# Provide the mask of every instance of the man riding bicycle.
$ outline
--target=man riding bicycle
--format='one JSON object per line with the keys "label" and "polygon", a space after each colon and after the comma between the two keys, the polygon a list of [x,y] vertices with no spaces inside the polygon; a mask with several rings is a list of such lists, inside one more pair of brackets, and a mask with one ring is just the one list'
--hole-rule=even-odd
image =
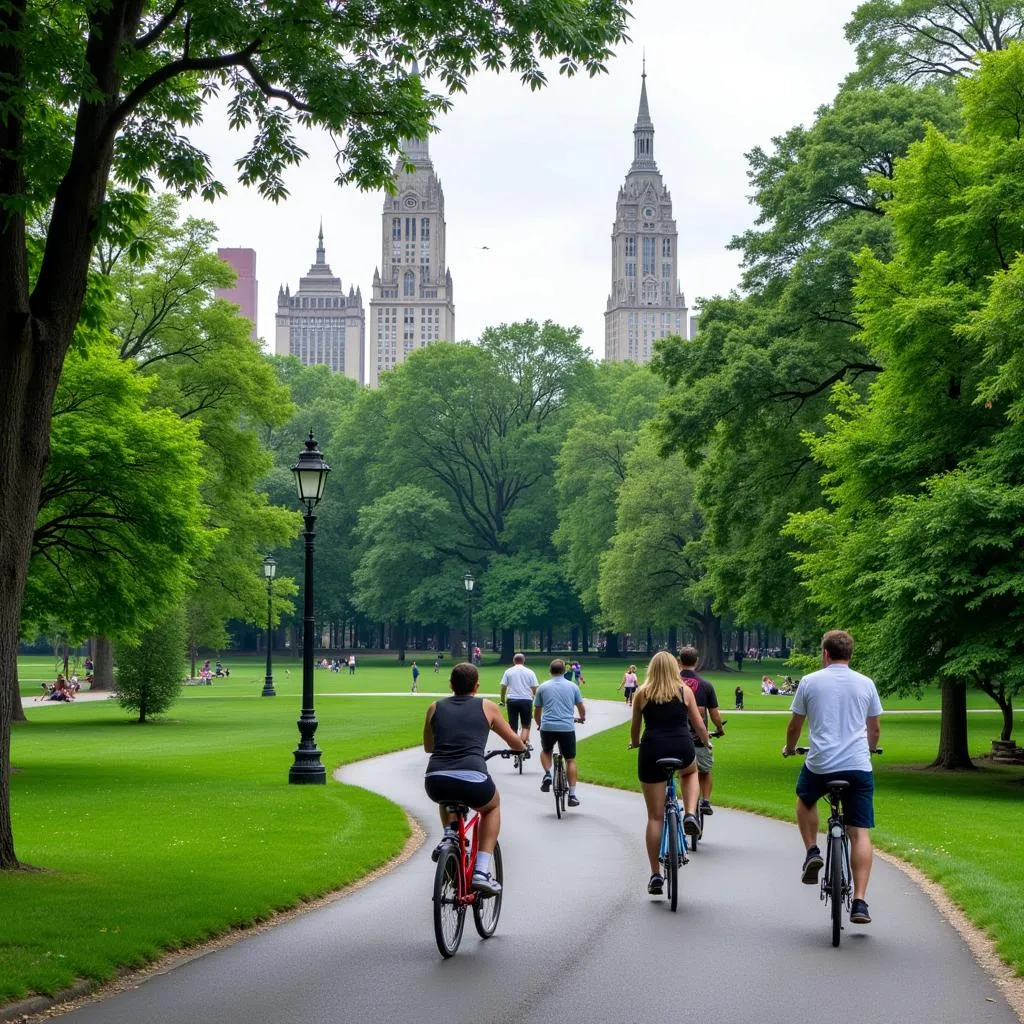
{"label": "man riding bicycle", "polygon": [[874,825],[873,797],[874,785],[870,753],[878,746],[882,708],[874,681],[848,667],[854,644],[851,634],[835,629],[824,634],[821,644],[823,668],[803,677],[793,699],[783,756],[793,755],[806,718],[809,731],[809,750],[797,782],[796,818],[807,851],[802,870],[802,882],[815,886],[824,861],[817,843],[819,824],[817,801],[826,794],[828,781],[844,778],[850,785],[843,795],[843,810],[851,845],[851,865],[855,889],[849,918],[853,924],[871,923],[866,896],[873,855],[870,830]]}
{"label": "man riding bicycle", "polygon": [[475,666],[462,663],[454,666],[449,680],[454,696],[432,703],[427,710],[423,733],[424,750],[431,754],[424,779],[427,796],[440,805],[441,822],[447,830],[455,817],[445,810],[446,804],[464,804],[480,812],[479,846],[472,882],[473,889],[495,896],[502,886],[491,874],[490,867],[500,828],[500,799],[494,782],[487,770],[484,752],[489,732],[493,730],[515,751],[525,750],[525,745],[505,720],[496,704],[476,696],[479,685],[479,672]]}
{"label": "man riding bicycle", "polygon": [[[681,678],[694,694],[700,716],[706,727],[709,719],[714,722],[718,736],[723,733],[724,726],[715,689],[711,682],[698,675],[695,670],[699,660],[699,652],[692,645],[681,649],[678,656]],[[712,791],[714,758],[712,748],[705,745],[690,724],[690,731],[694,741],[701,798],[701,815],[711,816],[714,812],[709,799]]]}
{"label": "man riding bicycle", "polygon": [[550,662],[549,670],[552,678],[539,686],[534,697],[534,716],[540,730],[542,749],[540,757],[544,775],[541,785],[542,792],[548,792],[552,784],[551,768],[552,764],[552,753],[556,744],[566,763],[569,790],[567,804],[571,807],[579,806],[580,802],[575,792],[577,779],[575,719],[577,711],[580,723],[585,721],[586,714],[579,686],[565,678],[565,662],[559,658]]}
{"label": "man riding bicycle", "polygon": [[517,730],[528,751],[533,707],[533,699],[539,684],[536,674],[525,666],[525,655],[517,652],[513,659],[513,665],[505,671],[501,679],[500,700],[507,708],[509,724],[513,730]]}

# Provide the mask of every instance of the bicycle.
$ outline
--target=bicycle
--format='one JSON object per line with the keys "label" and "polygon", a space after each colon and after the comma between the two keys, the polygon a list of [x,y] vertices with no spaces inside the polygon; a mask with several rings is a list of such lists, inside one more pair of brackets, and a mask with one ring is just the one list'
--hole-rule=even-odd
{"label": "bicycle", "polygon": [[[820,899],[830,906],[832,935],[831,942],[833,947],[839,947],[843,927],[842,920],[843,909],[850,913],[853,890],[853,885],[850,855],[849,838],[842,811],[843,794],[849,787],[849,781],[837,779],[827,783],[827,793],[830,809],[826,832],[826,851],[824,871],[821,881]],[[810,751],[808,746],[794,748],[796,754],[805,755]],[[882,748],[876,748],[871,754],[882,754]]]}
{"label": "bicycle", "polygon": [[[695,814],[698,824],[698,832],[690,836],[690,849],[694,852],[697,850],[698,840],[703,838],[704,826],[705,818],[703,810],[703,796],[698,798]],[[722,728],[718,729],[713,733],[709,733],[710,739],[717,739],[725,736],[724,729],[727,719],[723,719]]]}
{"label": "bicycle", "polygon": [[[557,819],[561,818],[567,807],[567,798],[569,790],[566,762],[560,751],[553,753],[552,770],[552,791],[554,795]],[[582,724],[581,719],[575,719],[575,724]]]}
{"label": "bicycle", "polygon": [[[494,933],[501,910],[502,894],[490,895],[473,890],[471,882],[478,851],[478,827],[481,815],[464,804],[443,804],[445,810],[456,815],[456,821],[448,826],[439,847],[433,889],[433,913],[435,940],[440,953],[445,959],[453,956],[459,947],[463,932],[467,907],[472,907],[475,926],[481,938],[487,939]],[[503,881],[503,870],[500,846],[496,844],[492,858],[491,875],[500,885]],[[509,758],[515,753],[510,750],[495,750],[485,754],[485,761],[497,756]]]}
{"label": "bicycle", "polygon": [[666,774],[665,808],[659,856],[659,860],[664,867],[666,892],[671,911],[676,912],[678,903],[678,867],[689,862],[686,851],[686,842],[682,824],[683,816],[675,790],[675,773],[684,766],[681,760],[673,758],[661,758],[655,762]]}

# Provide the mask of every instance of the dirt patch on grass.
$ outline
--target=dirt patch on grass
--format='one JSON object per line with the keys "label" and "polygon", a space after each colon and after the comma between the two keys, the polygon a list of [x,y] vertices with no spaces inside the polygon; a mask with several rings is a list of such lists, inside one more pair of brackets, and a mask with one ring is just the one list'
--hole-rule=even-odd
{"label": "dirt patch on grass", "polygon": [[304,901],[297,907],[274,913],[264,920],[249,927],[233,928],[219,936],[206,942],[167,954],[144,968],[124,971],[111,981],[96,988],[83,979],[53,997],[35,996],[0,1008],[0,1023],[27,1024],[57,1017],[87,1004],[102,1001],[120,993],[137,987],[150,977],[170,972],[196,959],[254,936],[303,914],[328,906],[363,888],[407,861],[424,842],[426,833],[418,820],[406,814],[411,834],[399,854],[385,864],[345,887],[317,898]]}

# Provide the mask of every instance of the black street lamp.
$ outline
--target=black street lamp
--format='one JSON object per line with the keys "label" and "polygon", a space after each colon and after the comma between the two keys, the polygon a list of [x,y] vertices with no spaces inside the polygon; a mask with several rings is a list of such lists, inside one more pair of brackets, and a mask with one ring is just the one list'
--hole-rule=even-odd
{"label": "black street lamp", "polygon": [[305,540],[303,658],[303,687],[301,715],[297,723],[301,741],[294,752],[294,762],[289,771],[289,784],[326,784],[326,773],[314,737],[318,724],[314,710],[313,676],[314,646],[313,554],[316,516],[312,512],[321,499],[330,467],[326,464],[311,431],[293,469],[299,501],[304,504]]}
{"label": "black street lamp", "polygon": [[471,572],[467,572],[464,577],[464,585],[467,592],[468,606],[467,658],[470,664],[474,663],[472,647],[472,593],[475,584],[475,580]]}
{"label": "black street lamp", "polygon": [[276,561],[270,554],[263,559],[263,572],[267,582],[268,604],[268,611],[266,641],[267,645],[266,674],[261,696],[267,697],[277,695],[273,684],[272,665],[272,585],[276,572]]}

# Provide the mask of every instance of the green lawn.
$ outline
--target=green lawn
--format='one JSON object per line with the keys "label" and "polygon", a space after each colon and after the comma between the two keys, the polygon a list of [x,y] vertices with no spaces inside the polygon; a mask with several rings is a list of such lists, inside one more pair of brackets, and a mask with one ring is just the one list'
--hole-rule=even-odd
{"label": "green lawn", "polygon": [[[395,856],[409,834],[401,809],[378,796],[331,782],[326,786],[287,786],[286,778],[297,736],[298,699],[245,697],[205,687],[188,693],[165,719],[140,727],[113,704],[92,703],[28,710],[30,722],[14,726],[12,792],[18,858],[43,871],[0,874],[0,1003],[33,991],[52,993],[79,977],[106,979],[122,965],[139,965],[164,951],[200,941],[233,926],[254,923],[274,911],[345,885]],[[382,698],[336,699],[318,701],[319,741],[327,768],[410,745],[418,740],[424,707],[418,702]]]}
{"label": "green lawn", "polygon": [[[876,760],[876,841],[879,846],[910,861],[943,886],[974,922],[990,933],[1002,957],[1024,975],[1024,859],[1021,855],[1021,838],[1024,827],[1024,770],[992,767],[973,773],[936,773],[919,768],[934,756],[937,743],[938,715],[883,716],[882,756]],[[728,716],[727,736],[717,742],[714,802],[792,820],[799,759],[783,760],[780,755],[785,737],[785,717],[733,713]],[[580,749],[581,776],[590,782],[636,790],[636,751],[627,751],[627,725],[585,740]],[[985,752],[997,730],[997,718],[977,715],[970,718],[972,751]],[[794,864],[800,859],[799,841],[794,832]],[[1017,728],[1024,724],[1024,715],[1018,715]]]}

